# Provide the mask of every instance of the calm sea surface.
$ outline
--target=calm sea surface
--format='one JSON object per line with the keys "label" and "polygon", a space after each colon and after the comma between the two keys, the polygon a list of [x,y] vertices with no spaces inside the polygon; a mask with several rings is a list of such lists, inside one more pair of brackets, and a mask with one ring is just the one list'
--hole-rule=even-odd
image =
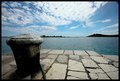
{"label": "calm sea surface", "polygon": [[[93,50],[101,54],[114,55],[118,55],[118,53],[119,55],[118,50],[119,52],[118,47],[119,49],[118,44],[119,44],[118,41],[118,37],[82,37],[78,38],[44,38],[44,40],[41,46],[42,49],[54,49],[69,50]],[[11,51],[10,47],[6,44],[6,40],[10,38],[2,38],[2,54],[5,53],[11,52]]]}

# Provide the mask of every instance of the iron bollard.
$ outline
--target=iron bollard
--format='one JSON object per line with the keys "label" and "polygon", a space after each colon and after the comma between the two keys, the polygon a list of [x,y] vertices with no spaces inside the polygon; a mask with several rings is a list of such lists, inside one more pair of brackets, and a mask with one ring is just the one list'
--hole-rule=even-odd
{"label": "iron bollard", "polygon": [[42,39],[42,38],[28,34],[23,34],[21,35],[20,35],[13,37],[8,40],[7,39],[7,43],[11,48],[13,52],[17,67],[16,73],[17,77],[22,78],[26,77],[27,76],[35,73],[41,70],[42,74],[43,74],[43,78],[45,78],[45,76],[43,72],[42,68],[40,64],[40,46],[43,40]]}

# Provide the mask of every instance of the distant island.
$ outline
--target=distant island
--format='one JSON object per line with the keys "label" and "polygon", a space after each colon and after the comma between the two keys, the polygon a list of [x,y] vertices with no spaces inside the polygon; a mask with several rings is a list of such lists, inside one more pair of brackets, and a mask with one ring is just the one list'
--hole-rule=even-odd
{"label": "distant island", "polygon": [[110,35],[98,34],[93,34],[86,37],[118,37],[118,35]]}

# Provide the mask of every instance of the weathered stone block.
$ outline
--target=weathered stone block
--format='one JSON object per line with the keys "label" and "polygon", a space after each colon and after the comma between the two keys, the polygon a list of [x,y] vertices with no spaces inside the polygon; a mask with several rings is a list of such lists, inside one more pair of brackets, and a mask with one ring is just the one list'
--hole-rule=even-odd
{"label": "weathered stone block", "polygon": [[119,67],[119,63],[117,62],[113,62],[113,65],[118,68]]}
{"label": "weathered stone block", "polygon": [[79,56],[83,59],[91,59],[90,56],[84,55],[86,56],[82,55],[81,57],[81,55]]}
{"label": "weathered stone block", "polygon": [[95,56],[99,56],[101,55],[94,51],[87,51],[87,52],[90,56],[95,55]]}
{"label": "weathered stone block", "polygon": [[46,54],[51,50],[49,49],[41,49],[40,52],[40,54]]}
{"label": "weathered stone block", "polygon": [[73,55],[73,51],[71,50],[65,50],[64,54],[71,55]]}
{"label": "weathered stone block", "polygon": [[65,50],[53,50],[48,53],[49,54],[63,54],[63,51]]}
{"label": "weathered stone block", "polygon": [[49,59],[56,59],[58,55],[53,55],[51,54],[46,57]]}
{"label": "weathered stone block", "polygon": [[101,79],[106,80],[110,80],[110,79],[106,74],[100,73],[89,73],[91,79],[94,80],[103,80]]}
{"label": "weathered stone block", "polygon": [[50,67],[55,60],[56,59],[44,59],[41,61],[41,65],[43,65],[43,70],[46,72]]}
{"label": "weathered stone block", "polygon": [[13,67],[8,64],[4,65],[2,67],[2,75],[3,75],[16,68],[14,67]]}
{"label": "weathered stone block", "polygon": [[68,71],[68,74],[66,75],[71,76],[73,77],[67,77],[67,79],[75,79],[73,78],[81,80],[83,79],[87,80],[85,79],[89,79],[87,73],[83,72],[80,72]]}
{"label": "weathered stone block", "polygon": [[119,60],[117,55],[102,55],[105,57],[112,60],[113,61],[119,62],[117,61]]}
{"label": "weathered stone block", "polygon": [[67,66],[68,65],[64,64],[54,63],[50,69],[46,74],[46,79],[65,79]]}
{"label": "weathered stone block", "polygon": [[82,59],[82,61],[85,67],[96,68],[99,66],[92,60],[90,59]]}
{"label": "weathered stone block", "polygon": [[104,73],[102,70],[102,69],[95,68],[97,69],[85,69],[90,73]]}
{"label": "weathered stone block", "polygon": [[88,55],[85,51],[81,50],[74,50],[75,55],[79,55],[84,56]]}
{"label": "weathered stone block", "polygon": [[81,80],[79,78],[72,76],[67,76],[67,80]]}
{"label": "weathered stone block", "polygon": [[77,55],[69,55],[69,59],[76,60],[80,60],[79,56]]}
{"label": "weathered stone block", "polygon": [[100,67],[106,72],[117,71],[119,69],[113,66],[114,65],[103,64],[99,64]]}
{"label": "weathered stone block", "polygon": [[68,56],[64,55],[59,55],[57,59],[57,62],[60,63],[67,64],[68,60]]}
{"label": "weathered stone block", "polygon": [[107,63],[108,65],[109,61],[106,60],[107,58],[96,56],[90,56],[92,59],[98,63]]}
{"label": "weathered stone block", "polygon": [[85,69],[82,64],[83,63],[73,60],[69,60],[68,67],[69,70],[81,71],[85,71]]}
{"label": "weathered stone block", "polygon": [[112,72],[107,72],[108,76],[112,79],[117,79],[118,81],[119,77],[119,72],[118,71],[114,71]]}
{"label": "weathered stone block", "polygon": [[42,59],[46,58],[47,54],[40,54],[40,59]]}

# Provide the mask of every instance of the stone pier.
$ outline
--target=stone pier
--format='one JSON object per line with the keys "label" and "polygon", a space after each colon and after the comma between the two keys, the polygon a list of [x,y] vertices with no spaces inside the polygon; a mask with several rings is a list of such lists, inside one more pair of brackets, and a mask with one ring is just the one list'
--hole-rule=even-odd
{"label": "stone pier", "polygon": [[[40,62],[44,71],[47,80],[55,79],[66,80],[73,80],[71,79],[78,80],[118,80],[119,78],[119,63],[118,56],[116,55],[110,55],[98,54],[98,53],[94,51],[84,50],[57,50],[47,49],[44,49],[40,50]],[[13,54],[2,55],[2,79],[6,80],[7,79],[12,79],[12,76],[17,68],[16,65],[15,61],[13,57]],[[42,75],[42,73],[37,73],[33,79],[30,75],[24,78],[23,80],[27,79],[28,80],[34,79],[37,80],[43,80]]]}

